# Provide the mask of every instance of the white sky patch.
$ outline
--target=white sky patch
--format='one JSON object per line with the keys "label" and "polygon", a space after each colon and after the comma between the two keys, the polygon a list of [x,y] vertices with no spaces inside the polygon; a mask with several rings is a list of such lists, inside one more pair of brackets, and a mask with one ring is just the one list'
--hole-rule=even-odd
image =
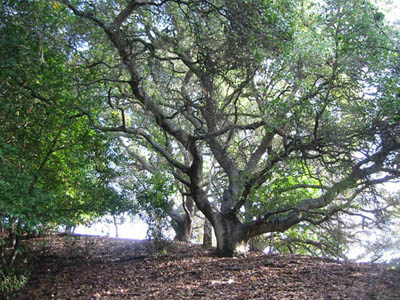
{"label": "white sky patch", "polygon": [[[130,217],[126,217],[125,223],[118,224],[118,234],[119,238],[134,239],[146,239],[148,225],[136,217],[132,221]],[[75,232],[77,234],[95,235],[100,236],[116,237],[116,230],[115,226],[112,222],[100,221],[102,222],[97,222],[89,226],[80,225],[76,227]],[[108,219],[113,220],[110,216]]]}
{"label": "white sky patch", "polygon": [[374,3],[376,3],[378,7],[380,7],[382,11],[385,15],[385,19],[391,23],[399,22],[400,20],[400,1],[396,0],[395,1],[387,0],[381,1],[383,0],[378,0],[380,1],[374,1]]}

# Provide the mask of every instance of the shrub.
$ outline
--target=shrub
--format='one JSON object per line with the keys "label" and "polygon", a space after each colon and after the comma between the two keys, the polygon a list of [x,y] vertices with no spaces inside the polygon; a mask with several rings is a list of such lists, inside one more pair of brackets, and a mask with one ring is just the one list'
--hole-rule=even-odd
{"label": "shrub", "polygon": [[20,290],[25,287],[29,279],[30,274],[28,271],[24,270],[19,270],[15,268],[6,272],[0,270],[0,295],[2,295],[7,299],[12,296],[14,295]]}

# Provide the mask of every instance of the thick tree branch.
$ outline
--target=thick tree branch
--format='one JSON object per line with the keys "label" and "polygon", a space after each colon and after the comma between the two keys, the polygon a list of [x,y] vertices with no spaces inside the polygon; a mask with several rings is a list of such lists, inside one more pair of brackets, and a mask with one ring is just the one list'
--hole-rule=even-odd
{"label": "thick tree branch", "polygon": [[[267,151],[271,152],[270,147],[272,150],[272,142],[274,138],[275,134],[274,132],[266,132],[262,140],[255,151],[254,151],[252,155],[247,163],[245,170],[245,174],[252,174],[255,170],[261,158]],[[268,153],[269,156],[272,153]]]}
{"label": "thick tree branch", "polygon": [[[380,150],[370,157],[364,160],[355,166],[350,174],[331,186],[321,197],[306,199],[300,202],[292,209],[288,210],[288,214],[272,218],[270,213],[265,214],[266,217],[261,218],[254,222],[244,225],[248,228],[251,237],[263,233],[276,231],[283,232],[295,224],[305,221],[315,224],[319,224],[329,219],[331,215],[343,209],[333,210],[324,218],[318,221],[311,220],[303,215],[305,213],[313,210],[322,208],[326,206],[330,203],[341,193],[356,186],[358,181],[365,179],[372,175],[381,172],[384,167],[384,161],[388,153],[400,147],[400,144],[390,139],[389,142],[383,135],[381,143],[382,146]],[[372,161],[375,162],[371,165],[366,167],[364,166]],[[358,185],[363,183],[359,181]],[[273,212],[274,216],[277,212]]]}
{"label": "thick tree branch", "polygon": [[148,2],[149,1],[140,1],[133,0],[129,1],[127,5],[117,16],[114,21],[113,26],[116,28],[120,28],[123,22],[140,6]]}

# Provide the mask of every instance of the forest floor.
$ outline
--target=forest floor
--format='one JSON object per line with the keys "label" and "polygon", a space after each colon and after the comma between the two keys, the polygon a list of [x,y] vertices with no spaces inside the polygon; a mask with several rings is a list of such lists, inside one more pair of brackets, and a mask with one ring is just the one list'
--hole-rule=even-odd
{"label": "forest floor", "polygon": [[297,255],[267,255],[260,253],[251,253],[243,258],[220,258],[213,256],[211,250],[204,250],[200,246],[181,243],[158,244],[141,241],[98,237],[51,235],[29,241],[34,244],[34,254],[33,269],[30,281],[25,289],[17,296],[17,300],[56,299],[87,300],[108,299],[112,300],[131,299],[236,299],[353,299],[400,299],[400,271],[377,265],[349,263]]}

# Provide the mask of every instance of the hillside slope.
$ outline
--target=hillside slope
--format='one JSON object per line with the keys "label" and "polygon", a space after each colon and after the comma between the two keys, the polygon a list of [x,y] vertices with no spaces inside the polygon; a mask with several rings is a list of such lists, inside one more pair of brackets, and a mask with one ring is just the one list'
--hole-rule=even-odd
{"label": "hillside slope", "polygon": [[107,238],[78,236],[48,236],[34,241],[37,252],[32,277],[28,287],[16,298],[21,300],[52,299],[69,299],[73,300],[84,299],[111,299],[115,300],[128,299],[294,299],[400,299],[400,272],[376,265],[345,263],[305,256],[250,254],[244,258],[219,258],[212,256],[210,251],[206,251],[195,245],[179,244],[164,245],[163,249],[157,255],[153,254],[159,245],[150,245],[144,241],[123,240]]}

